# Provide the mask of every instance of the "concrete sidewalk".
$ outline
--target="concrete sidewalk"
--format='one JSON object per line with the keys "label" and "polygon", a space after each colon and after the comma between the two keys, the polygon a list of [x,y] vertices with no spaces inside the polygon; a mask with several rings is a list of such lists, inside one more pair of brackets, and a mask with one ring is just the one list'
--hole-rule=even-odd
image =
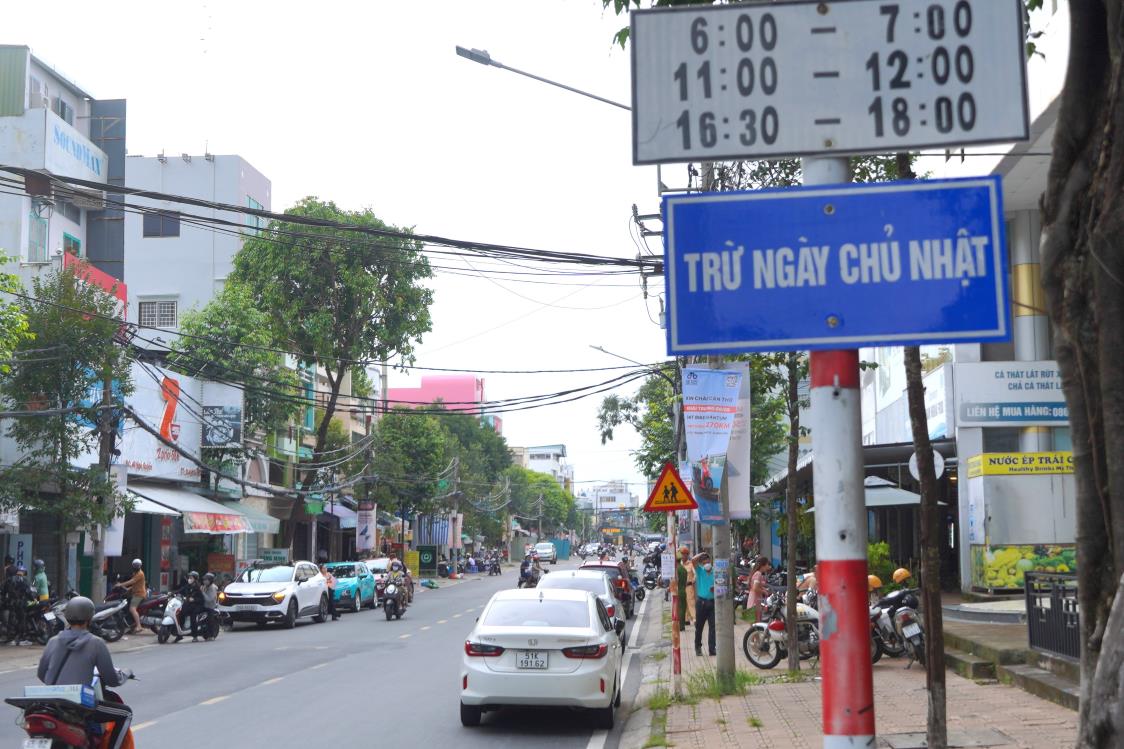
{"label": "concrete sidewalk", "polygon": [[[7,673],[19,670],[36,668],[44,648],[43,646],[25,644],[19,645],[9,644],[0,646],[0,673]],[[109,650],[115,658],[120,654],[126,654],[157,646],[156,636],[146,629],[145,634],[137,635],[126,635],[115,643],[108,644]],[[118,663],[118,667],[125,667]]]}
{"label": "concrete sidewalk", "polygon": [[[783,662],[769,672],[754,668],[741,651],[741,641],[748,624],[736,625],[737,665],[753,682],[744,695],[723,697],[719,700],[698,696],[697,684],[708,672],[713,674],[715,659],[706,655],[705,638],[702,657],[695,656],[691,626],[682,633],[682,656],[685,702],[669,704],[666,710],[647,710],[668,693],[670,682],[670,657],[652,656],[657,652],[669,652],[670,625],[663,616],[664,647],[647,654],[644,683],[636,706],[653,718],[648,736],[634,732],[621,745],[622,749],[638,749],[645,746],[711,747],[796,747],[819,748],[822,744],[821,686],[815,661],[804,662],[802,676],[794,682],[788,678]],[[1033,749],[1072,746],[1076,736],[1076,713],[1015,688],[991,681],[978,683],[947,672],[947,685],[950,746],[994,747],[998,749]],[[874,666],[874,679],[878,746],[899,749],[924,746],[927,705],[924,671],[916,665],[907,670],[905,659],[884,659]],[[667,605],[657,597],[658,611],[668,611]],[[690,681],[696,681],[695,698],[691,698]]]}

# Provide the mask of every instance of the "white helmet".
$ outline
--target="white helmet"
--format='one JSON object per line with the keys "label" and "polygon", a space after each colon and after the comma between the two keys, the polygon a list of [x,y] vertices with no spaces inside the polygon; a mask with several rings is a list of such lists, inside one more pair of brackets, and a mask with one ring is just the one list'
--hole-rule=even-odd
{"label": "white helmet", "polygon": [[134,559],[131,564],[134,569],[138,569],[142,567],[142,561],[139,559]]}

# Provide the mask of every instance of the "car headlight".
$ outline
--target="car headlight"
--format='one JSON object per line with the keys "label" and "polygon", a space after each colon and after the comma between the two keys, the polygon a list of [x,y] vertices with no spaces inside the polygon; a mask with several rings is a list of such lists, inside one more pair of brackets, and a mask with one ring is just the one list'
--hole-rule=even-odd
{"label": "car headlight", "polygon": [[279,603],[283,601],[287,595],[287,591],[281,590],[283,591],[278,591],[272,594],[272,598]]}
{"label": "car headlight", "polygon": [[221,603],[225,603],[227,599],[225,592],[220,591],[218,594],[218,601]]}

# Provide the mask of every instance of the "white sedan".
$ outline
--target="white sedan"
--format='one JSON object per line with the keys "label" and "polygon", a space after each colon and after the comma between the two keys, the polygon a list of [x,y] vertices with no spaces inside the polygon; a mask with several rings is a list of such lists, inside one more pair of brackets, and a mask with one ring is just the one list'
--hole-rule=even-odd
{"label": "white sedan", "polygon": [[614,623],[599,598],[588,591],[564,589],[517,589],[500,591],[491,598],[464,645],[460,709],[462,725],[478,726],[483,712],[509,706],[577,707],[594,711],[598,727],[612,729],[615,709],[620,703],[622,648],[618,629],[622,623]]}

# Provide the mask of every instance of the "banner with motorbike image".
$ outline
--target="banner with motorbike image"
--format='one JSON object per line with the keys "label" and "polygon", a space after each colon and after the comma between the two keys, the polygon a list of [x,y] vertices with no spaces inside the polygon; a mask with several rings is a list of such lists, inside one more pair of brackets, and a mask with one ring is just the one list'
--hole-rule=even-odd
{"label": "banner with motorbike image", "polygon": [[709,525],[719,525],[723,523],[719,496],[722,478],[727,466],[727,453],[737,414],[742,380],[742,372],[703,368],[684,368],[682,375],[684,432],[693,493],[699,507],[699,521]]}

